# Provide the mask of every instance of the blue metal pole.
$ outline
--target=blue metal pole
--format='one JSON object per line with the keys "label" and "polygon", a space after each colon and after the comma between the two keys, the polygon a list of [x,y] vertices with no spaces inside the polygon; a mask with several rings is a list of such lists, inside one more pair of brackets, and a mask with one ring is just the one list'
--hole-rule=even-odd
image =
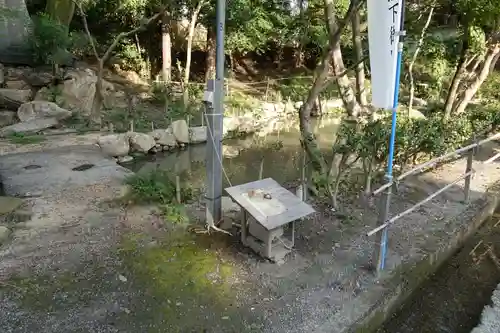
{"label": "blue metal pole", "polygon": [[[392,182],[393,176],[393,164],[395,145],[395,141],[397,122],[397,112],[399,96],[401,66],[403,49],[404,31],[404,0],[402,0],[402,9],[400,28],[400,34],[398,44],[398,48],[396,66],[395,83],[393,100],[391,132],[389,146],[389,150],[387,170],[385,177],[387,182]],[[384,227],[379,242],[379,255],[377,265],[377,271],[380,272],[385,269],[385,265],[387,253],[388,230]],[[389,216],[390,208],[390,204],[392,193],[392,186],[388,188],[384,198],[383,206],[381,214],[383,222],[384,224]]]}

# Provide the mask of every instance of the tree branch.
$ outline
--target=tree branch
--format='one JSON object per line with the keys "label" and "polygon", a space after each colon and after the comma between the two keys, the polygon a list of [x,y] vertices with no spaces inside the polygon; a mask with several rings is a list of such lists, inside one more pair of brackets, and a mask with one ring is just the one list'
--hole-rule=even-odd
{"label": "tree branch", "polygon": [[166,10],[166,7],[162,7],[159,12],[158,12],[154,15],[148,19],[142,22],[141,25],[130,31],[124,33],[120,33],[114,40],[112,44],[110,46],[106,51],[102,58],[102,61],[105,62],[110,57],[111,53],[116,47],[120,41],[122,39],[139,32],[146,28],[148,25],[154,22],[160,18]]}
{"label": "tree branch", "polygon": [[88,38],[95,56],[99,62],[100,59],[95,44],[89,29],[88,24],[85,13],[81,5],[78,1],[74,1],[76,7],[77,7],[80,14],[82,18],[83,25]]}
{"label": "tree branch", "polygon": [[342,72],[340,74],[327,78],[325,83],[321,86],[321,90],[323,90],[325,89],[335,80],[342,77],[351,71],[353,71],[357,66],[365,61],[369,58],[368,56],[364,56]]}
{"label": "tree branch", "polygon": [[134,29],[127,32],[121,33],[117,36],[115,38],[102,57],[99,57],[96,46],[93,39],[89,29],[87,20],[86,15],[80,2],[76,0],[73,0],[79,11],[82,18],[83,25],[88,38],[93,50],[94,54],[98,61],[104,63],[111,55],[111,54],[118,44],[122,39],[135,34],[139,32],[145,28],[150,24],[159,19],[167,9],[166,6],[162,7],[156,14],[145,20],[141,22],[139,26]]}

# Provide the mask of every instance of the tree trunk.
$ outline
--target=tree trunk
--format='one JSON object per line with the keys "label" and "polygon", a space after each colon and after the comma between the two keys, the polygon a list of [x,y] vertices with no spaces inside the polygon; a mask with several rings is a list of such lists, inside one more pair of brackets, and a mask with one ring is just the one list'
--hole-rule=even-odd
{"label": "tree trunk", "polygon": [[208,81],[210,79],[215,79],[216,54],[216,33],[214,25],[210,25],[207,30],[206,54],[206,62],[205,81]]}
{"label": "tree trunk", "polygon": [[325,83],[329,72],[329,64],[333,55],[335,47],[340,41],[341,34],[347,23],[351,20],[352,16],[359,8],[359,3],[351,0],[349,8],[340,25],[337,25],[335,13],[335,8],[333,0],[324,0],[325,12],[325,19],[328,25],[329,37],[329,43],[328,47],[315,71],[315,79],[309,92],[306,100],[299,110],[300,132],[301,130],[303,148],[305,149],[309,157],[314,170],[319,171],[322,175],[326,175],[327,169],[326,162],[318,147],[314,134],[311,128],[310,117],[314,104],[322,90],[326,87]]}
{"label": "tree trunk", "polygon": [[447,98],[444,106],[444,110],[443,121],[447,122],[452,113],[455,102],[463,75],[466,70],[467,66],[468,40],[468,28],[466,25],[464,35],[462,41],[462,46],[460,58],[448,92]]}
{"label": "tree trunk", "polygon": [[[303,33],[300,33],[300,36],[296,46],[294,49],[294,67],[297,68],[302,68],[304,65],[304,48]],[[304,22],[304,0],[299,0],[299,11],[300,23]]]}
{"label": "tree trunk", "polygon": [[429,12],[426,23],[422,29],[420,37],[417,43],[417,46],[413,55],[408,69],[410,80],[410,90],[409,103],[408,108],[411,113],[414,97],[415,88],[414,86],[413,67],[415,63],[421,48],[423,44],[426,33],[431,21],[434,11],[434,6],[432,6]]}
{"label": "tree trunk", "polygon": [[455,113],[458,114],[463,113],[470,102],[488,76],[494,69],[500,55],[500,46],[494,46],[492,49],[488,50],[484,61],[478,74],[474,80],[465,91],[464,96],[456,105]]}
{"label": "tree trunk", "polygon": [[462,77],[466,69],[466,52],[467,51],[463,50],[458,64],[450,86],[444,108],[444,112],[443,121],[448,121],[452,113],[454,104],[458,93],[458,91]]}
{"label": "tree trunk", "polygon": [[172,58],[171,54],[172,46],[171,39],[170,18],[169,13],[165,12],[162,17],[162,74],[162,78],[165,85],[169,85],[171,81],[172,65]]}
{"label": "tree trunk", "polygon": [[350,82],[349,77],[345,73],[345,69],[339,42],[334,48],[332,59],[333,74],[336,76],[336,80],[343,103],[345,108],[348,115],[356,117],[360,114],[361,108],[357,100],[356,101],[356,96]]}
{"label": "tree trunk", "polygon": [[46,4],[46,8],[45,10],[51,19],[69,28],[71,22],[74,14],[75,8],[75,2],[72,0],[48,0]]}
{"label": "tree trunk", "polygon": [[189,30],[187,38],[186,62],[184,70],[184,76],[183,87],[184,85],[183,99],[184,107],[187,107],[189,100],[189,89],[188,87],[190,74],[191,58],[192,46],[194,34],[198,16],[199,13],[204,4],[204,0],[200,0],[197,6],[192,14],[189,26]]}
{"label": "tree trunk", "polygon": [[355,61],[358,63],[355,69],[356,75],[356,96],[357,102],[361,105],[367,105],[367,101],[365,85],[365,77],[363,57],[362,42],[360,31],[360,16],[359,12],[354,14],[351,23],[352,29],[353,47],[355,55]]}
{"label": "tree trunk", "polygon": [[304,59],[305,61],[303,45],[301,42],[298,42],[298,44],[294,49],[294,67],[297,68],[302,68],[304,65]]}
{"label": "tree trunk", "polygon": [[105,59],[101,58],[98,62],[97,78],[91,112],[89,119],[92,125],[96,125],[100,127],[101,123],[101,112],[103,104],[104,99],[102,94],[103,86],[103,81],[104,63]]}

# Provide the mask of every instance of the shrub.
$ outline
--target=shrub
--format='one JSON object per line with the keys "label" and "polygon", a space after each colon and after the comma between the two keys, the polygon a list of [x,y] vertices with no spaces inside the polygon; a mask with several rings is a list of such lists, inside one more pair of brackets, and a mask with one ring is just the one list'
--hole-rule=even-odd
{"label": "shrub", "polygon": [[[176,187],[175,183],[171,178],[168,172],[157,169],[149,173],[132,175],[126,182],[131,188],[131,195],[133,200],[140,203],[158,203],[164,205],[172,204],[176,202]],[[181,200],[184,201],[192,199],[193,195],[191,188],[181,188]]]}
{"label": "shrub", "polygon": [[73,43],[68,31],[65,26],[54,21],[44,13],[33,18],[33,34],[29,40],[31,49],[32,49],[34,61],[49,64],[64,64],[72,60],[71,54],[68,51],[71,47]]}
{"label": "shrub", "polygon": [[[409,119],[405,117],[398,117],[394,157],[394,164],[402,168],[411,163],[415,164],[423,159],[428,159],[439,156],[465,145],[472,139],[474,134],[485,135],[500,126],[500,114],[493,108],[480,108],[460,116],[456,116],[452,122],[443,123],[442,118],[438,116],[431,117],[427,119]],[[362,164],[364,171],[364,183],[366,193],[371,191],[371,184],[374,172],[384,168],[388,158],[388,147],[391,128],[391,118],[387,117],[374,121],[362,123],[343,122],[337,135],[336,141],[333,146],[332,169],[329,174],[333,177],[333,199],[335,205],[340,183],[355,165]]]}

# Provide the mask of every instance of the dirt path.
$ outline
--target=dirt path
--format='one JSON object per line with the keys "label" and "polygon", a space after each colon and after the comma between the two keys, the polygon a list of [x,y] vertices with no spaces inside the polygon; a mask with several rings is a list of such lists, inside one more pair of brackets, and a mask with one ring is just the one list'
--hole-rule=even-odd
{"label": "dirt path", "polygon": [[[241,246],[235,230],[233,237],[225,235],[193,235],[162,219],[150,208],[123,209],[109,202],[121,195],[123,177],[114,177],[123,171],[111,160],[102,159],[87,146],[79,151],[74,147],[0,157],[0,175],[10,170],[4,180],[4,187],[13,193],[26,193],[25,187],[41,188],[39,195],[26,200],[26,206],[33,214],[30,220],[11,226],[14,230],[12,239],[0,248],[0,313],[1,333],[36,332],[45,333],[92,332],[212,332],[216,333],[251,332],[341,332],[370,310],[392,286],[379,281],[366,268],[373,252],[373,240],[365,235],[373,227],[376,216],[375,206],[368,207],[354,197],[342,196],[341,200],[347,212],[344,217],[332,213],[326,207],[315,205],[318,213],[299,224],[295,251],[281,267],[267,262]],[[454,238],[457,231],[470,221],[461,185],[457,185],[441,197],[411,214],[391,228],[387,265],[392,268],[400,266],[409,267]],[[438,188],[452,181],[465,170],[465,161],[457,161],[401,185],[393,204],[394,211],[401,211]],[[492,155],[490,147],[477,156],[475,166],[478,172],[472,183],[472,206],[483,201],[486,190],[500,178],[500,169],[495,165],[483,165],[478,163]],[[93,168],[78,173],[72,169],[85,164],[94,164]],[[203,207],[192,206],[199,212],[203,212]]]}

